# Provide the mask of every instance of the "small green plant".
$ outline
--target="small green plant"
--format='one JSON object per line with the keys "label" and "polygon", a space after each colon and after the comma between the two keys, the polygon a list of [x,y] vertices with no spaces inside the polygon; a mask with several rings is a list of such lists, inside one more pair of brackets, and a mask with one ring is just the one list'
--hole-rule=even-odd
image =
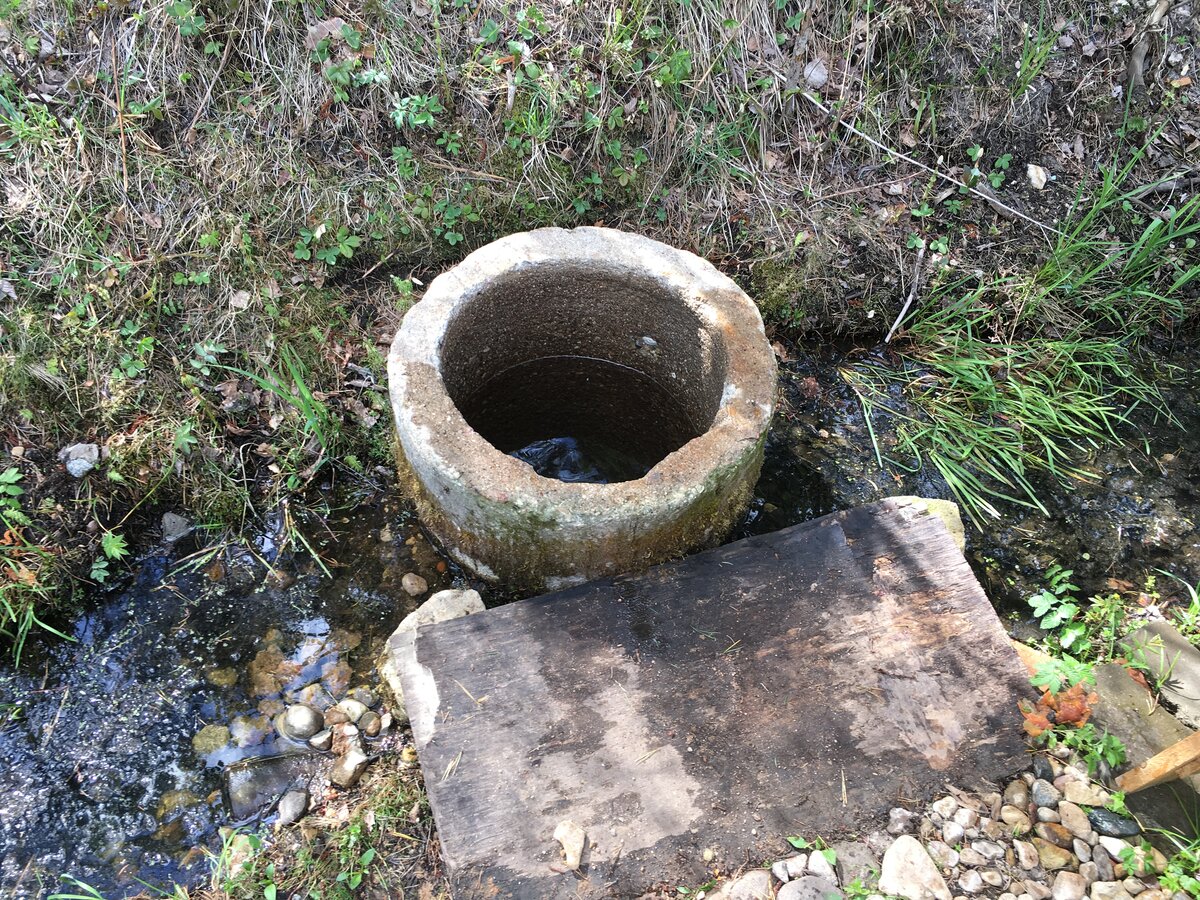
{"label": "small green plant", "polygon": [[425,127],[431,127],[435,124],[436,116],[446,111],[436,96],[428,95],[414,95],[397,99],[392,110],[392,119],[398,129],[415,129]]}
{"label": "small green plant", "polygon": [[831,866],[836,865],[837,857],[836,851],[827,847],[823,839],[817,838],[811,841],[800,836],[788,836],[786,839],[791,846],[798,850],[820,853]]}
{"label": "small green plant", "polygon": [[1159,881],[1162,888],[1169,892],[1182,893],[1190,897],[1200,897],[1200,838],[1185,838],[1177,833],[1163,832],[1177,849],[1169,858],[1165,869],[1159,876]]}
{"label": "small green plant", "polygon": [[416,173],[416,161],[413,153],[411,149],[405,146],[398,146],[392,147],[392,159],[396,164],[398,177],[405,180],[413,178]]}
{"label": "small green plant", "polygon": [[205,29],[206,22],[204,16],[197,12],[195,6],[188,0],[176,0],[166,6],[167,15],[175,22],[181,35],[185,37],[192,37],[200,35]]}
{"label": "small green plant", "polygon": [[218,356],[227,352],[225,345],[211,340],[206,340],[194,344],[193,355],[189,360],[190,366],[206,378],[212,376],[212,368],[219,364]]}
{"label": "small green plant", "polygon": [[29,519],[22,510],[19,498],[26,492],[19,484],[24,475],[15,467],[10,467],[0,473],[0,521],[7,527],[18,525],[29,525]]}
{"label": "small green plant", "polygon": [[110,563],[119,562],[129,555],[127,544],[125,537],[115,532],[106,530],[102,535],[101,544],[102,556],[98,556],[93,562],[90,573],[90,579],[99,584],[104,584],[111,575]]}
{"label": "small green plant", "polygon": [[1019,99],[1023,97],[1043,70],[1048,59],[1056,43],[1058,35],[1053,29],[1045,29],[1044,24],[1044,6],[1039,15],[1039,21],[1036,29],[1027,26],[1017,67],[1016,78],[1012,88],[1012,97]]}
{"label": "small green plant", "polygon": [[1094,725],[1089,723],[1079,727],[1059,726],[1045,732],[1038,740],[1051,749],[1061,744],[1077,752],[1087,766],[1090,774],[1095,775],[1102,762],[1110,768],[1116,768],[1126,761],[1126,750],[1122,742],[1116,736],[1097,730]]}
{"label": "small green plant", "polygon": [[1073,570],[1065,569],[1056,562],[1047,567],[1046,576],[1047,586],[1028,601],[1041,628],[1051,633],[1052,638],[1062,650],[1068,650],[1087,634],[1087,626],[1079,620],[1080,608],[1075,596],[1080,589],[1070,581]]}
{"label": "small green plant", "polygon": [[[334,266],[343,259],[349,259],[353,257],[355,249],[361,246],[362,239],[350,232],[346,226],[340,226],[331,234],[329,222],[324,222],[315,229],[301,228],[299,237],[293,249],[295,259],[304,260],[315,258],[329,266]],[[329,243],[322,242],[329,235]]]}
{"label": "small green plant", "polygon": [[1052,658],[1038,667],[1031,680],[1035,686],[1055,694],[1078,684],[1095,684],[1094,666],[1090,663],[1082,661],[1064,653],[1060,657]]}

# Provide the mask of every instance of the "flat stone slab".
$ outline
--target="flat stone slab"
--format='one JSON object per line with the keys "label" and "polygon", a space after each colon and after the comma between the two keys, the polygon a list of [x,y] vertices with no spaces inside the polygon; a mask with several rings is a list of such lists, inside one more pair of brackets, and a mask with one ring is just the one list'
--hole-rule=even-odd
{"label": "flat stone slab", "polygon": [[[401,653],[400,671],[419,756],[456,898],[638,896],[653,888],[705,882],[704,848],[712,848],[724,869],[761,862],[788,853],[787,834],[821,835],[828,840],[881,819],[898,800],[928,800],[946,781],[969,788],[1014,773],[1026,764],[1015,701],[1029,692],[1023,669],[985,596],[942,522],[918,501],[886,500],[656,567],[641,575],[602,580],[418,630]],[[562,873],[555,828],[566,819],[583,826],[589,839],[579,873]]]}
{"label": "flat stone slab", "polygon": [[1145,665],[1153,682],[1157,684],[1163,696],[1175,706],[1175,718],[1193,729],[1200,729],[1200,652],[1167,621],[1157,620],[1148,623],[1120,641],[1128,652],[1131,660]]}

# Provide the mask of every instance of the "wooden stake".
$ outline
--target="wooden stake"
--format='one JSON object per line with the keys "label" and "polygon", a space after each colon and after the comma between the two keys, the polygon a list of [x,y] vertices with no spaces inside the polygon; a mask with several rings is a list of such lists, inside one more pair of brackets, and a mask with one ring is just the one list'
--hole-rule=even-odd
{"label": "wooden stake", "polygon": [[1166,782],[1189,776],[1200,771],[1200,732],[1197,732],[1155,755],[1117,778],[1117,787],[1127,793],[1133,793]]}

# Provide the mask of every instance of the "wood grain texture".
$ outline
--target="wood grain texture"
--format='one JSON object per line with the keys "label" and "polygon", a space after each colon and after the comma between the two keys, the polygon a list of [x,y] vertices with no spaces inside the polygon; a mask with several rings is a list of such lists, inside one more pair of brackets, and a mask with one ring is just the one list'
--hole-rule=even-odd
{"label": "wood grain texture", "polygon": [[1119,789],[1128,793],[1133,793],[1160,784],[1189,776],[1200,772],[1200,731],[1171,746],[1118,777],[1117,784]]}
{"label": "wood grain texture", "polygon": [[[833,836],[865,825],[903,798],[928,798],[947,780],[967,787],[1021,769],[1024,751],[1014,704],[1028,683],[994,612],[941,521],[910,502],[884,501],[700,554],[635,576],[607,579],[418,631],[401,665],[404,690],[433,811],[458,897],[634,897],[655,886],[705,881],[701,852],[711,846],[729,867],[786,853],[786,834]],[[558,874],[554,828],[566,818],[584,825],[590,842],[580,874]]]}

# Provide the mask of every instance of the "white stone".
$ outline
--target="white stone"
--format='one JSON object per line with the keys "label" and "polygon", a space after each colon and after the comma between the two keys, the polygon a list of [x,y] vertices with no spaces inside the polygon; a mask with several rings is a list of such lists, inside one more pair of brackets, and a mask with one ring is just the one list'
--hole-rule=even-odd
{"label": "white stone", "polygon": [[882,862],[879,889],[881,894],[902,897],[908,900],[951,900],[952,895],[936,865],[919,841],[907,834],[897,838],[885,853]]}
{"label": "white stone", "polygon": [[1052,888],[1052,900],[1083,900],[1087,887],[1085,879],[1076,872],[1061,871],[1055,878]]}
{"label": "white stone", "polygon": [[1123,887],[1120,883],[1114,882],[1096,882],[1091,885],[1090,892],[1091,900],[1132,900],[1131,896]]}
{"label": "white stone", "polygon": [[787,872],[791,879],[795,879],[804,875],[807,870],[808,858],[808,854],[797,854],[785,860],[785,864]]}
{"label": "white stone", "polygon": [[1098,807],[1106,805],[1110,798],[1110,794],[1106,790],[1085,782],[1071,780],[1064,786],[1063,795],[1066,800],[1077,805]]}
{"label": "white stone", "polygon": [[979,872],[974,869],[968,869],[959,876],[957,883],[958,887],[963,891],[969,894],[977,894],[984,890],[985,884]]}
{"label": "white stone", "polygon": [[965,830],[962,826],[955,822],[949,821],[942,826],[942,839],[948,844],[952,846],[962,843],[965,836]]}
{"label": "white stone", "polygon": [[571,871],[575,871],[579,868],[587,842],[586,831],[577,823],[572,820],[563,820],[558,823],[552,836],[561,846],[564,865]]}
{"label": "white stone", "polygon": [[942,868],[952,868],[959,864],[960,854],[954,849],[947,844],[941,841],[932,841],[927,846],[927,852],[937,865]]}
{"label": "white stone", "polygon": [[837,877],[833,866],[820,851],[814,851],[809,856],[807,869],[808,873],[826,879],[835,883],[837,882]]}

